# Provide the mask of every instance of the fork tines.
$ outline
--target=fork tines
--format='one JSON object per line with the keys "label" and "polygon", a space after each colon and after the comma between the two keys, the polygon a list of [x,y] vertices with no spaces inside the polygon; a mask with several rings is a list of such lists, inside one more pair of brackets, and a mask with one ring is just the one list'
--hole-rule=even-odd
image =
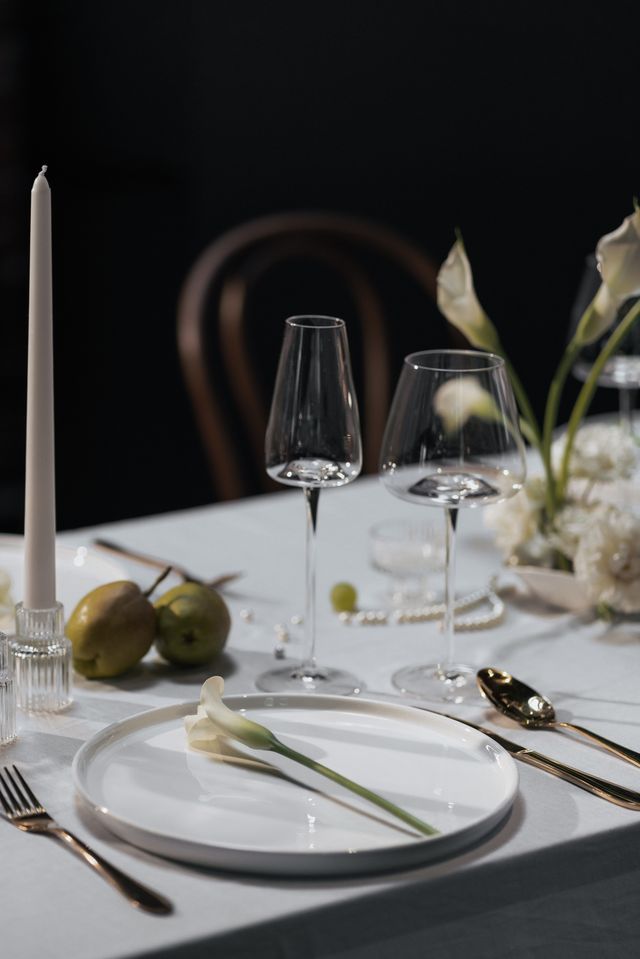
{"label": "fork tines", "polygon": [[8,818],[43,813],[43,808],[15,765],[10,768],[6,767],[0,769],[0,802]]}

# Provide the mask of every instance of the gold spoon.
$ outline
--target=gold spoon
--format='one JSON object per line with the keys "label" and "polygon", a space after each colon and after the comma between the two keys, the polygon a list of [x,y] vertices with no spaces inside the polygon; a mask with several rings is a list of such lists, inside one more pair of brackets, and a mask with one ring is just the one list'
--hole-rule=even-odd
{"label": "gold spoon", "polygon": [[192,582],[212,588],[219,588],[244,575],[239,572],[224,574],[208,580],[197,577],[181,566],[131,549],[102,538],[97,538],[93,540],[94,545],[113,553],[131,558],[149,566],[162,569],[169,567],[186,582]]}
{"label": "gold spoon", "polygon": [[508,673],[498,669],[490,667],[478,670],[476,678],[481,693],[487,699],[503,714],[527,728],[569,729],[600,745],[620,758],[640,767],[640,753],[611,741],[604,737],[576,724],[557,720],[555,710],[550,700]]}

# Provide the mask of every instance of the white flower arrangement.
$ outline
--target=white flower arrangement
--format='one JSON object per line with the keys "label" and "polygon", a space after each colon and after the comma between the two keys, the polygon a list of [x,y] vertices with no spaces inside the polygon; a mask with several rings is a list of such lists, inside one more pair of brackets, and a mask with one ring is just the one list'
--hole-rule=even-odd
{"label": "white flower arrangement", "polygon": [[[567,494],[550,522],[545,521],[544,476],[535,476],[527,481],[522,491],[513,498],[487,508],[485,517],[507,562],[513,565],[532,565],[571,570],[590,602],[602,612],[609,610],[626,614],[640,612],[640,518],[616,505],[608,487],[615,488],[618,481],[628,479],[632,474],[636,459],[635,443],[627,431],[619,427],[596,424],[582,427],[577,433],[569,467],[570,481]],[[561,463],[565,439],[554,445],[553,462]]]}
{"label": "white flower arrangement", "polygon": [[[497,330],[482,307],[475,292],[471,267],[459,235],[438,276],[438,308],[476,349],[492,351],[504,357],[519,404],[522,433],[541,458],[543,475],[531,477],[516,497],[488,509],[486,515],[500,549],[511,564],[543,566],[574,573],[590,601],[601,614],[640,612],[640,518],[619,507],[606,487],[631,477],[638,459],[634,440],[621,428],[602,424],[582,425],[604,367],[640,316],[640,298],[614,327],[621,307],[630,298],[640,296],[640,207],[617,229],[599,240],[595,254],[602,283],[584,313],[563,354],[548,391],[542,426],[537,420],[525,390],[504,351]],[[561,394],[569,374],[582,348],[612,330],[578,395],[562,438],[554,440]]]}

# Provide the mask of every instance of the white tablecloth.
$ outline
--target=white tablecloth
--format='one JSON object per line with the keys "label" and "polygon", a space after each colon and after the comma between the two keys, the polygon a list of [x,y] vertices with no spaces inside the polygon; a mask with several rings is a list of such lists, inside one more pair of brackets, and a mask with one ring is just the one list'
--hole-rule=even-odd
{"label": "white tablecloth", "polygon": [[[0,820],[0,948],[3,959],[123,959],[130,956],[194,957],[338,957],[342,959],[511,956],[617,956],[640,940],[640,814],[604,802],[547,774],[519,764],[520,791],[510,816],[496,832],[472,848],[443,862],[399,873],[338,880],[286,880],[227,874],[164,860],[121,842],[94,820],[75,798],[69,767],[80,744],[107,724],[154,706],[197,699],[204,672],[177,672],[160,664],[152,651],[139,669],[115,681],[89,681],[76,676],[73,707],[58,715],[19,717],[19,739],[0,753],[1,761],[20,764],[37,794],[55,816],[119,866],[173,899],[176,913],[163,919],[135,911],[97,876],[54,843],[22,833]],[[292,492],[62,534],[60,542],[87,545],[98,534],[186,565],[205,576],[236,569],[247,572],[226,594],[234,618],[225,667],[227,693],[253,691],[253,676],[274,662],[275,624],[303,611],[304,508],[301,493]],[[503,623],[485,631],[458,634],[460,658],[507,669],[549,695],[562,715],[640,749],[640,626],[629,624],[611,626],[538,607],[520,596],[509,602]],[[361,479],[351,486],[321,494],[318,531],[319,658],[351,669],[366,681],[369,695],[394,693],[389,677],[399,665],[436,658],[441,638],[437,623],[357,628],[341,624],[328,605],[329,586],[340,579],[355,582],[364,597],[376,595],[384,581],[367,563],[366,532],[375,519],[415,516],[417,509],[393,499],[375,479]],[[445,709],[490,725],[511,738],[610,779],[640,788],[640,771],[560,732],[521,730],[475,703]],[[459,586],[464,590],[482,586],[501,565],[478,511],[463,511],[459,525]],[[133,562],[125,565],[140,584],[150,584],[154,573]],[[289,655],[303,648],[293,627]],[[255,610],[253,623],[239,617],[243,607]]]}

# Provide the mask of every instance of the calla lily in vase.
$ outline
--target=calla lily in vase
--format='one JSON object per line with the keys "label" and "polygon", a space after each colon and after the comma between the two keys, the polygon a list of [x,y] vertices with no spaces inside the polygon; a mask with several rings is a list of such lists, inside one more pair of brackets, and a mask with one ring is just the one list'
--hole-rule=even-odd
{"label": "calla lily in vase", "polygon": [[[509,500],[487,509],[485,516],[508,563],[522,568],[532,566],[570,575],[587,603],[604,616],[640,613],[640,518],[620,507],[615,484],[631,477],[635,469],[637,452],[633,438],[622,427],[583,423],[605,364],[614,355],[640,315],[640,298],[621,316],[621,307],[640,294],[640,210],[637,206],[618,229],[600,238],[595,252],[602,283],[581,318],[561,357],[548,391],[542,423],[538,421],[523,384],[505,352],[497,330],[477,298],[471,266],[460,234],[438,274],[438,306],[448,321],[462,333],[474,348],[499,354],[507,365],[520,411],[522,433],[540,457],[542,474],[530,476],[521,492]],[[582,349],[610,333],[580,390],[561,438],[554,439],[562,393],[570,372]]]}
{"label": "calla lily in vase", "polygon": [[[200,701],[196,715],[184,717],[188,743],[192,747],[210,752],[218,758],[225,760],[228,743],[237,743],[257,751],[271,751],[301,764],[352,792],[377,806],[423,835],[428,836],[438,835],[438,830],[381,796],[307,756],[285,745],[266,727],[229,708],[223,701],[224,681],[220,676],[212,676],[202,685]],[[242,755],[233,755],[234,761],[252,762]]]}

